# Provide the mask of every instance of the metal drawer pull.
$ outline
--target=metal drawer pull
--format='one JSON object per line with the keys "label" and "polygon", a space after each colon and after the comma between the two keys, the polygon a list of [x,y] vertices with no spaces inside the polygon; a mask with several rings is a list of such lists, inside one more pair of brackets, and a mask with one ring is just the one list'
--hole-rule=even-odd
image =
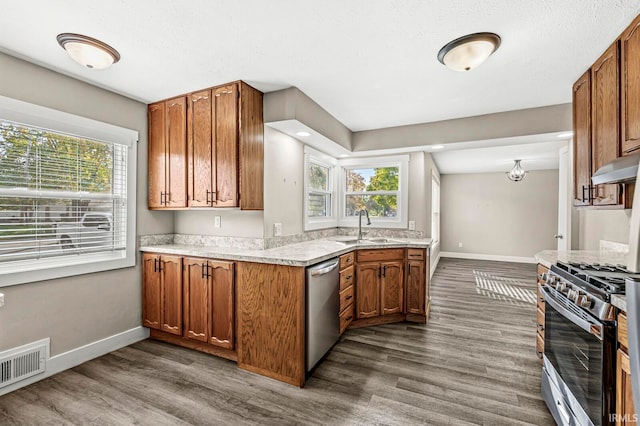
{"label": "metal drawer pull", "polygon": [[353,296],[353,295],[349,295],[345,297],[345,300],[349,300],[354,297]]}

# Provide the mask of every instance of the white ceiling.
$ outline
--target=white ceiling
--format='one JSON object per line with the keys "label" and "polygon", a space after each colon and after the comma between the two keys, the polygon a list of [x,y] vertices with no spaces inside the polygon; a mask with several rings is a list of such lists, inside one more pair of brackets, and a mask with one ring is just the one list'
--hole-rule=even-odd
{"label": "white ceiling", "polygon": [[[0,50],[145,102],[149,102],[240,78],[266,92],[295,85],[353,131],[432,121],[567,102],[571,102],[571,83],[584,71],[640,11],[640,0],[348,0],[301,1],[297,0],[128,0],[91,1],[87,0],[26,0],[3,2],[0,17]],[[501,47],[484,65],[469,73],[452,72],[436,61],[437,52],[444,44],[462,35],[482,31],[496,32],[503,38]],[[116,48],[122,55],[121,61],[110,69],[99,71],[80,68],[57,46],[56,35],[62,32],[77,32],[101,39]]]}

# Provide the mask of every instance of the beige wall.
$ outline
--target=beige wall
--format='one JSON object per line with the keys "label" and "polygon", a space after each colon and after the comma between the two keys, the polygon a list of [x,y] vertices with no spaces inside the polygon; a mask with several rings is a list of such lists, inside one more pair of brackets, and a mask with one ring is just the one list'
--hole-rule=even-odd
{"label": "beige wall", "polygon": [[421,146],[431,144],[443,144],[542,134],[570,130],[572,129],[572,114],[571,103],[512,111],[427,123],[355,132],[352,143],[353,151],[363,151],[388,148],[391,140],[395,148]]}
{"label": "beige wall", "polygon": [[589,250],[599,250],[600,240],[604,240],[627,244],[629,240],[629,232],[631,209],[625,210],[579,210],[579,247],[574,247],[574,249]]}
{"label": "beige wall", "polygon": [[[138,259],[136,267],[55,280],[1,288],[0,292],[5,293],[5,306],[0,308],[0,351],[47,337],[51,337],[51,354],[55,355],[141,325],[141,272]],[[147,177],[147,148],[146,105],[123,97],[15,58],[0,53],[0,95],[9,97],[139,131],[138,158],[137,234],[167,233],[173,231],[173,212],[151,212],[146,209]]]}
{"label": "beige wall", "polygon": [[[442,252],[451,252],[523,257],[531,257],[538,251],[556,248],[556,242],[553,237],[557,230],[558,194],[558,170],[549,170],[545,171],[533,171],[521,182],[510,182],[503,173],[465,174],[441,175],[441,219]],[[463,242],[463,247],[459,249],[458,242]]]}
{"label": "beige wall", "polygon": [[[252,238],[263,238],[263,211],[242,211],[238,209],[218,209],[216,210],[201,210],[179,211],[175,212],[175,232],[181,234],[216,236],[228,236]],[[221,228],[215,228],[215,216],[220,216],[221,220]]]}
{"label": "beige wall", "polygon": [[298,234],[303,232],[304,165],[304,145],[299,141],[265,125],[265,173],[264,180],[265,184],[264,217],[264,237],[268,238],[273,236],[273,223],[282,223],[282,236]]}

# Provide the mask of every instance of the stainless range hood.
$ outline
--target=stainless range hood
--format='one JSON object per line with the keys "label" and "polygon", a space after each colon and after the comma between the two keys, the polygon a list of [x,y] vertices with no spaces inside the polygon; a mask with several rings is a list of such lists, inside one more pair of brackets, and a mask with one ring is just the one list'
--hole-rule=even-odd
{"label": "stainless range hood", "polygon": [[617,158],[601,167],[595,172],[591,179],[594,185],[616,183],[623,183],[634,182],[638,173],[638,169],[640,160],[640,152],[618,158]]}

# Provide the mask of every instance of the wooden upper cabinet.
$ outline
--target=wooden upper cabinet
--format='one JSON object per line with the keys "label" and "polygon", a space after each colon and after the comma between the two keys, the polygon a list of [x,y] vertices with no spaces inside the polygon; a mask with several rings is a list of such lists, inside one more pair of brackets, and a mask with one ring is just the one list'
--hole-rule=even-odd
{"label": "wooden upper cabinet", "polygon": [[162,312],[161,330],[173,334],[182,335],[182,309],[183,305],[182,270],[182,257],[178,256],[165,256],[163,255],[160,260],[160,271],[162,284],[161,289],[161,306]]}
{"label": "wooden upper cabinet", "polygon": [[263,210],[264,147],[263,94],[244,82],[235,82],[149,105],[149,208],[156,209],[167,208],[172,209],[197,207],[239,207],[245,210]]}
{"label": "wooden upper cabinet", "polygon": [[216,194],[216,205],[220,207],[233,207],[238,205],[238,89],[236,84],[226,85],[213,89],[214,105],[214,122],[212,134],[212,138],[215,142],[216,179],[217,183]]}
{"label": "wooden upper cabinet", "polygon": [[150,328],[157,329],[161,329],[161,277],[158,271],[158,263],[160,256],[149,253],[144,253],[142,259],[142,326]]}
{"label": "wooden upper cabinet", "polygon": [[208,302],[210,295],[210,286],[208,281],[207,268],[207,261],[204,259],[192,258],[183,258],[184,270],[183,276],[184,298],[184,337],[206,343],[208,340],[209,320],[210,316]]}
{"label": "wooden upper cabinet", "polygon": [[234,271],[235,264],[233,262],[217,261],[209,261],[211,291],[210,289],[209,305],[211,314],[208,341],[210,344],[229,349],[234,349],[235,327],[235,294]]}
{"label": "wooden upper cabinet", "polygon": [[164,194],[166,191],[166,151],[165,132],[166,128],[165,121],[166,115],[165,102],[161,102],[150,105],[148,109],[148,162],[148,204],[149,208],[164,208]]}
{"label": "wooden upper cabinet", "polygon": [[358,263],[356,266],[356,317],[359,319],[375,317],[380,315],[380,279],[381,271],[379,262],[369,262],[365,263]]}
{"label": "wooden upper cabinet", "polygon": [[574,157],[574,205],[579,206],[587,205],[591,204],[590,198],[591,176],[591,70],[589,69],[577,80],[573,86],[573,126],[574,134],[573,139],[574,149],[573,153]]}
{"label": "wooden upper cabinet", "polygon": [[212,135],[212,99],[210,90],[200,91],[189,95],[189,111],[187,123],[188,131],[188,149],[187,154],[188,160],[188,207],[207,207],[212,205],[215,188],[215,162]]}
{"label": "wooden upper cabinet", "polygon": [[621,36],[620,43],[621,65],[621,134],[621,146],[623,154],[625,154],[640,148],[640,15],[632,23]]}
{"label": "wooden upper cabinet", "polygon": [[403,271],[403,261],[381,262],[382,271],[381,282],[381,315],[387,315],[403,312],[404,300],[403,290],[404,286]]}
{"label": "wooden upper cabinet", "polygon": [[167,121],[166,126],[167,160],[167,177],[165,205],[172,208],[186,207],[187,203],[187,154],[187,139],[186,129],[187,105],[185,96],[166,101]]}
{"label": "wooden upper cabinet", "polygon": [[[592,173],[602,166],[618,157],[620,152],[619,98],[619,45],[617,40],[592,66],[592,153]],[[598,185],[592,195],[593,199],[593,205],[616,205],[620,203],[620,196],[619,185]]]}

